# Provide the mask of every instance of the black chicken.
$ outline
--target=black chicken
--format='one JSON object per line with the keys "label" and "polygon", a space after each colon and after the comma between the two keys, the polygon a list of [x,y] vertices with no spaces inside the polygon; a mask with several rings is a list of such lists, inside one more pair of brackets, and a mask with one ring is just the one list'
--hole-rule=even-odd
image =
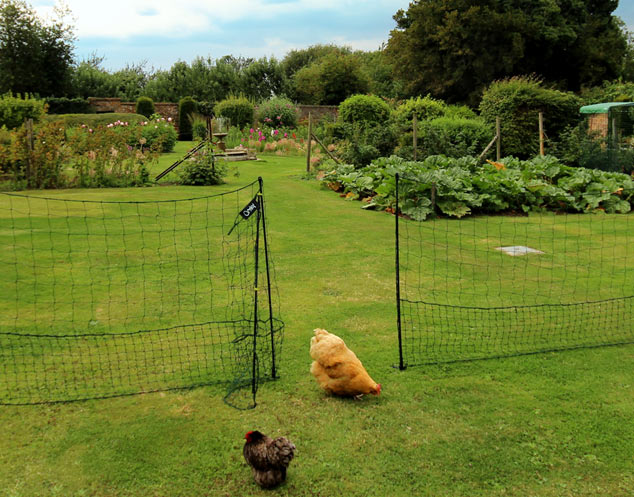
{"label": "black chicken", "polygon": [[257,484],[264,488],[271,488],[277,486],[285,480],[286,476],[286,470],[294,456],[296,447],[291,441],[284,437],[280,437],[272,439],[258,431],[248,431],[245,436],[246,442],[243,449],[243,454],[246,461],[251,466],[254,478]]}

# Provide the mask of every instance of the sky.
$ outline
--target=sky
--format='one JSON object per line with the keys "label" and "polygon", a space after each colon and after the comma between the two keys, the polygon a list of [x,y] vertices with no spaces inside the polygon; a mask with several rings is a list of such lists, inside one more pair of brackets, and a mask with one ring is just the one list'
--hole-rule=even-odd
{"label": "sky", "polygon": [[[392,17],[400,8],[407,8],[410,0],[133,0],[112,0],[102,1],[66,0],[65,4],[71,9],[73,19],[67,18],[66,23],[75,26],[77,59],[82,60],[94,53],[105,58],[103,65],[106,69],[115,70],[130,64],[146,62],[147,68],[166,69],[179,60],[190,62],[197,56],[217,58],[228,55],[258,58],[274,56],[280,59],[291,49],[304,48],[318,43],[344,45],[363,50],[377,50],[389,37],[389,32],[396,26]],[[36,0],[29,2],[42,18],[51,14],[55,0]]]}
{"label": "sky", "polygon": [[[274,56],[280,60],[290,49],[301,49],[318,43],[343,45],[362,50],[375,50],[388,40],[390,31],[396,26],[392,16],[400,9],[408,8],[410,0],[130,0],[64,0],[73,15],[65,23],[75,26],[77,60],[87,59],[94,54],[104,58],[103,67],[109,70],[117,70],[129,64],[145,63],[146,69],[167,69],[178,60],[190,62],[197,56],[216,58],[229,55],[258,58]],[[634,32],[634,0],[621,0],[616,13]],[[29,2],[42,18],[51,15],[55,0],[35,0]]]}

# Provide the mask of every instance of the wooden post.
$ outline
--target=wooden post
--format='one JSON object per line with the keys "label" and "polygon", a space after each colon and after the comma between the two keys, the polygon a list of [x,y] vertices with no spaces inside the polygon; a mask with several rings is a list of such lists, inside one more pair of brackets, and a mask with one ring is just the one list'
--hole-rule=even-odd
{"label": "wooden post", "polygon": [[539,112],[539,136],[540,152],[540,156],[544,156],[545,155],[544,144],[544,127],[543,116],[543,112]]}
{"label": "wooden post", "polygon": [[27,166],[26,176],[27,178],[27,184],[31,187],[31,176],[33,171],[32,164],[32,160],[35,142],[34,144],[33,119],[26,119],[25,124],[28,153]]}
{"label": "wooden post", "polygon": [[308,120],[308,132],[307,155],[307,160],[306,171],[310,173],[310,168],[311,154],[312,132],[312,117],[310,112],[309,111]]}
{"label": "wooden post", "polygon": [[413,160],[416,161],[417,159],[417,117],[415,113],[413,116]]}
{"label": "wooden post", "polygon": [[496,117],[496,135],[497,139],[496,146],[496,160],[499,162],[501,159],[501,121],[499,117]]}

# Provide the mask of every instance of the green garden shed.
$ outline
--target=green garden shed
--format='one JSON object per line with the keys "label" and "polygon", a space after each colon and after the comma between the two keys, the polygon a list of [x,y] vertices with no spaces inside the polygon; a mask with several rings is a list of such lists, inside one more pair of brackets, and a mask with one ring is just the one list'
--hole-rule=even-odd
{"label": "green garden shed", "polygon": [[634,102],[605,102],[580,107],[580,113],[587,117],[587,124],[588,132],[599,139],[604,140],[608,155],[608,170],[622,170],[620,163],[623,152],[631,152],[634,147]]}

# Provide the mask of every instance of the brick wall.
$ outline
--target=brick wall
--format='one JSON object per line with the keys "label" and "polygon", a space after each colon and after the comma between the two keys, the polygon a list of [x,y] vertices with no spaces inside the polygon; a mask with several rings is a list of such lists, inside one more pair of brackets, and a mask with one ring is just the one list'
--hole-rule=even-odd
{"label": "brick wall", "polygon": [[300,112],[299,121],[307,121],[309,113],[310,113],[313,120],[318,120],[327,115],[331,116],[335,119],[338,115],[338,106],[307,105],[298,105]]}
{"label": "brick wall", "polygon": [[[124,113],[135,113],[136,107],[136,102],[124,102],[119,98],[103,98],[89,97],[88,99],[90,104],[94,109],[96,113],[105,113],[109,112]],[[171,117],[177,129],[178,129],[178,104],[166,102],[155,102],[154,104],[156,112],[167,118]]]}
{"label": "brick wall", "polygon": [[[136,102],[124,102],[119,98],[105,98],[89,97],[88,99],[90,104],[97,113],[105,113],[109,112],[124,113],[135,113],[136,106]],[[297,105],[300,111],[299,122],[307,121],[309,112],[314,120],[318,120],[327,115],[336,118],[338,114],[338,106],[309,105]],[[178,103],[156,102],[154,104],[157,113],[161,114],[165,118],[171,117],[178,130]]]}
{"label": "brick wall", "polygon": [[588,127],[589,133],[595,133],[602,137],[607,137],[608,133],[608,126],[609,122],[608,117],[608,113],[602,113],[600,114],[592,114],[589,116]]}

